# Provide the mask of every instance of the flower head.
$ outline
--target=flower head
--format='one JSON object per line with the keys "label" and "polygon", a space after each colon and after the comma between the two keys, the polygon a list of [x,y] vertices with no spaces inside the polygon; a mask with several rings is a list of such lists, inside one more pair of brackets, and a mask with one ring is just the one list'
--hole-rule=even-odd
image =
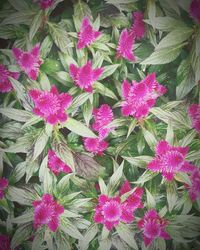
{"label": "flower head", "polygon": [[13,89],[12,84],[10,82],[9,77],[8,79],[9,76],[15,78],[17,80],[19,77],[19,73],[17,72],[11,72],[7,70],[3,64],[0,64],[0,92],[5,93],[6,93]]}
{"label": "flower head", "polygon": [[126,80],[123,82],[122,87],[122,93],[123,97],[125,100],[122,105],[122,115],[125,116],[132,116],[138,120],[147,116],[151,107],[153,107],[155,103],[157,98],[162,95],[167,91],[165,87],[161,85],[156,81],[156,77],[155,73],[153,73],[148,75],[145,79],[138,83],[134,81],[133,80],[132,85]]}
{"label": "flower head", "polygon": [[54,0],[40,0],[39,3],[41,9],[46,9],[50,8],[53,4],[54,2]]}
{"label": "flower head", "polygon": [[57,175],[62,172],[66,173],[70,173],[72,172],[71,168],[62,161],[56,154],[53,150],[48,150],[48,166],[55,175]]}
{"label": "flower head", "polygon": [[189,150],[189,147],[178,147],[172,146],[166,141],[161,141],[157,144],[156,149],[156,157],[149,163],[147,167],[152,171],[155,172],[161,172],[163,177],[168,181],[172,181],[174,177],[174,173],[175,174],[179,172],[191,172],[193,171],[195,167],[187,161],[186,162],[185,158]]}
{"label": "flower head", "polygon": [[101,32],[94,30],[90,23],[90,21],[88,17],[84,17],[82,21],[80,32],[78,32],[78,42],[77,47],[78,49],[82,49],[94,42],[101,34]]}
{"label": "flower head", "polygon": [[90,152],[91,152],[95,154],[102,155],[105,150],[107,149],[108,145],[109,144],[105,141],[98,138],[84,138],[83,140],[85,149]]}
{"label": "flower head", "polygon": [[189,191],[189,195],[191,199],[193,202],[199,198],[200,196],[200,170],[199,168],[195,168],[190,177],[191,183],[192,184],[188,186]]}
{"label": "flower head", "polygon": [[32,49],[26,52],[18,48],[13,48],[12,51],[15,58],[17,62],[21,68],[32,80],[36,80],[38,76],[39,72],[40,65],[42,64],[42,61],[40,57],[40,45],[38,44],[36,44]]}
{"label": "flower head", "polygon": [[145,31],[145,27],[143,19],[144,17],[142,12],[138,11],[132,14],[134,22],[132,26],[131,31],[132,32],[134,37],[136,38],[134,39],[142,39],[144,37]]}
{"label": "flower head", "polygon": [[35,104],[35,108],[33,110],[34,113],[40,116],[45,119],[45,121],[53,125],[57,124],[58,122],[62,122],[66,121],[68,117],[66,113],[65,114],[65,109],[69,107],[72,102],[72,98],[70,94],[64,93],[59,94],[57,89],[56,86],[52,86],[51,90],[49,91],[41,91],[37,89],[33,89],[29,91],[29,95],[33,100]]}
{"label": "flower head", "polygon": [[138,228],[142,230],[143,232],[143,237],[145,245],[146,246],[150,245],[154,239],[158,238],[171,239],[169,235],[165,230],[166,227],[168,223],[166,220],[160,217],[156,210],[152,209],[145,213],[145,216],[141,219],[139,220],[138,224]]}
{"label": "flower head", "polygon": [[192,0],[190,5],[189,12],[192,18],[198,22],[200,22],[200,0]]}
{"label": "flower head", "polygon": [[4,195],[4,191],[8,186],[8,180],[5,178],[0,178],[0,200],[3,199]]}
{"label": "flower head", "polygon": [[10,250],[11,249],[10,246],[10,238],[6,235],[0,234],[0,250]]}
{"label": "flower head", "polygon": [[88,92],[92,92],[92,86],[95,81],[97,81],[103,72],[103,68],[92,69],[92,62],[90,61],[88,61],[85,65],[81,67],[77,67],[76,65],[72,64],[70,64],[70,69],[69,67],[70,73],[70,75],[74,81],[76,85],[80,87],[82,89]]}
{"label": "flower head", "polygon": [[192,106],[191,104],[188,110],[188,113],[192,121],[192,126],[196,129],[199,134],[200,132],[200,105],[196,104],[192,104]]}
{"label": "flower head", "polygon": [[39,200],[33,201],[34,211],[34,228],[36,228],[36,229],[42,225],[47,225],[51,231],[55,232],[58,229],[60,220],[60,216],[63,212],[64,214],[64,207],[60,205],[53,199],[52,195],[48,194],[44,194],[41,200]]}
{"label": "flower head", "polygon": [[117,58],[122,57],[130,61],[135,61],[135,56],[133,52],[133,50],[135,39],[133,33],[128,31],[127,29],[123,29],[120,35],[120,36],[117,48]]}

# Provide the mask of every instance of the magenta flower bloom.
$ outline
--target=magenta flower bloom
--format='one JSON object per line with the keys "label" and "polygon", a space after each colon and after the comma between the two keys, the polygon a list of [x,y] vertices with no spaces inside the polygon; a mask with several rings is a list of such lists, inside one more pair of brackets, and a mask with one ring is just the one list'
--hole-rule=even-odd
{"label": "magenta flower bloom", "polygon": [[126,29],[123,29],[120,35],[120,36],[117,48],[117,58],[118,58],[122,57],[130,61],[135,61],[135,56],[133,52],[133,50],[135,39],[133,33],[134,32],[130,32]]}
{"label": "magenta flower bloom", "polygon": [[142,12],[138,11],[132,14],[134,22],[132,26],[131,31],[133,34],[135,38],[139,40],[143,38],[145,33],[145,27],[143,19],[144,17]]}
{"label": "magenta flower bloom", "polygon": [[44,194],[41,200],[37,200],[33,201],[34,211],[34,228],[36,228],[36,229],[42,225],[47,225],[50,230],[54,232],[58,229],[60,221],[60,216],[63,212],[64,214],[64,208],[63,206],[58,204],[53,198],[52,195],[48,194]]}
{"label": "magenta flower bloom", "polygon": [[191,186],[187,186],[187,189],[189,189],[189,194],[190,198],[193,202],[197,200],[200,196],[200,170],[199,168],[195,168],[195,169],[192,173],[190,177],[191,182]]}
{"label": "magenta flower bloom", "polygon": [[94,42],[101,34],[101,32],[94,30],[90,23],[90,21],[88,17],[84,17],[82,21],[80,32],[78,32],[78,42],[77,47],[78,49],[82,49]]}
{"label": "magenta flower bloom", "polygon": [[38,76],[39,72],[40,65],[42,64],[42,61],[40,57],[40,45],[38,44],[36,44],[32,49],[26,52],[25,52],[18,48],[13,48],[12,51],[15,58],[20,67],[28,76],[30,78],[33,80],[36,80]]}
{"label": "magenta flower bloom", "polygon": [[4,195],[4,191],[8,186],[8,180],[5,178],[0,178],[0,200],[3,199]]}
{"label": "magenta flower bloom", "polygon": [[158,143],[156,147],[156,157],[150,162],[148,164],[147,168],[154,172],[161,172],[163,177],[168,181],[172,181],[174,177],[175,174],[179,172],[191,172],[194,170],[195,166],[186,161],[185,158],[189,150],[189,147],[180,147],[170,146],[168,142],[163,140]]}
{"label": "magenta flower bloom", "polygon": [[0,234],[0,250],[10,250],[11,249],[10,246],[10,238],[6,235]]}
{"label": "magenta flower bloom", "polygon": [[92,126],[93,129],[98,132],[99,136],[99,138],[103,139],[108,136],[109,132],[113,130],[113,127],[109,128],[106,128],[106,126],[110,124],[113,120],[113,112],[109,105],[105,104],[104,104],[99,107],[101,108],[94,108],[93,113],[95,121]]}
{"label": "magenta flower bloom", "polygon": [[13,89],[11,82],[10,83],[8,76],[12,77],[17,80],[19,77],[19,73],[17,72],[11,72],[7,70],[3,64],[0,64],[0,92],[5,93],[6,93]]}
{"label": "magenta flower bloom", "polygon": [[42,91],[37,89],[33,89],[29,91],[29,95],[33,100],[35,104],[35,109],[34,107],[33,111],[35,114],[40,116],[45,119],[45,121],[53,125],[55,125],[59,122],[63,122],[67,120],[68,117],[66,113],[65,114],[65,109],[69,107],[72,102],[72,96],[67,93],[63,93],[59,94],[57,89],[56,86],[52,86],[52,87],[49,93],[49,91]]}
{"label": "magenta flower bloom", "polygon": [[193,0],[190,5],[189,12],[192,18],[198,22],[200,22],[200,0]]}
{"label": "magenta flower bloom", "polygon": [[122,105],[122,115],[125,116],[132,116],[138,120],[147,116],[150,110],[154,105],[158,97],[164,94],[167,90],[164,86],[160,85],[156,80],[156,76],[155,73],[151,73],[144,79],[140,82],[138,83],[134,81],[133,80],[132,85],[126,80],[123,82],[122,87],[122,94],[125,100],[124,101]]}
{"label": "magenta flower bloom", "polygon": [[188,110],[188,113],[192,121],[192,125],[194,129],[195,128],[199,134],[200,132],[200,105],[196,104],[192,104],[192,106],[191,104]]}
{"label": "magenta flower bloom", "polygon": [[53,5],[54,1],[55,0],[40,0],[39,3],[41,9],[45,9],[44,10],[49,8]]}
{"label": "magenta flower bloom", "polygon": [[78,86],[82,89],[88,92],[92,92],[92,86],[95,81],[97,81],[103,72],[103,68],[92,69],[92,63],[93,62],[89,61],[83,66],[78,68],[76,65],[72,64],[70,64],[69,72],[71,77],[77,86]]}
{"label": "magenta flower bloom", "polygon": [[72,172],[71,168],[62,161],[56,154],[53,150],[48,150],[48,166],[55,175],[57,175],[62,172],[66,173],[70,173]]}
{"label": "magenta flower bloom", "polygon": [[165,229],[168,223],[165,219],[161,218],[157,212],[153,209],[150,210],[146,212],[144,217],[138,221],[138,228],[142,230],[143,232],[143,237],[145,245],[145,246],[149,246],[155,238],[163,238],[168,240],[171,239],[171,238]]}
{"label": "magenta flower bloom", "polygon": [[107,149],[108,145],[108,143],[107,142],[102,140],[98,138],[84,138],[83,140],[85,149],[88,151],[98,155],[102,155],[105,150]]}

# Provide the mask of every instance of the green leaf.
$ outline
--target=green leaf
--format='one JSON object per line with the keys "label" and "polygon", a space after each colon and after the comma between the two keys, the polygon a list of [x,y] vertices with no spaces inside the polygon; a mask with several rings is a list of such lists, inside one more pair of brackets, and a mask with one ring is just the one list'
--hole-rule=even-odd
{"label": "green leaf", "polygon": [[143,134],[146,141],[149,146],[152,150],[153,151],[154,151],[156,144],[157,146],[157,141],[154,135],[149,131],[145,129],[142,129]]}
{"label": "green leaf", "polygon": [[74,98],[72,103],[70,107],[68,108],[68,112],[70,113],[74,111],[82,105],[91,97],[92,97],[92,94],[90,93],[83,93]]}
{"label": "green leaf", "polygon": [[89,243],[93,240],[96,235],[98,231],[98,227],[97,224],[93,223],[95,224],[93,224],[88,228],[83,237],[84,237],[84,240],[79,240],[78,245],[79,245],[79,249],[82,250],[87,250],[89,246]]}
{"label": "green leaf", "polygon": [[87,127],[82,123],[74,119],[69,117],[66,122],[62,123],[62,127],[63,126],[67,128],[71,131],[83,137],[96,138],[97,136]]}
{"label": "green leaf", "polygon": [[144,168],[145,166],[146,168],[147,163],[149,163],[153,158],[150,156],[142,156],[132,157],[122,156],[122,158],[129,162],[129,163],[134,165],[135,166]]}
{"label": "green leaf", "polygon": [[37,32],[42,23],[43,13],[43,12],[41,9],[36,15],[32,21],[31,26],[30,24],[29,37],[29,38],[31,42]]}
{"label": "green leaf", "polygon": [[1,25],[10,24],[15,24],[13,25],[20,24],[24,24],[29,25],[31,22],[36,13],[35,11],[29,10],[23,10],[25,11],[21,11],[15,12],[11,14],[6,18],[2,21]]}
{"label": "green leaf", "polygon": [[143,186],[144,182],[146,182],[152,179],[159,174],[156,172],[152,172],[148,170],[147,170],[139,177],[140,178],[136,181],[132,183],[138,184],[142,184]]}
{"label": "green leaf", "polygon": [[6,116],[11,119],[22,122],[25,122],[31,118],[31,113],[27,111],[18,109],[10,108],[0,108],[0,113]]}
{"label": "green leaf", "polygon": [[114,64],[112,65],[104,66],[103,68],[103,72],[99,79],[100,80],[102,80],[109,76],[113,74],[119,66],[121,64]]}
{"label": "green leaf", "polygon": [[178,198],[177,193],[177,186],[175,182],[174,181],[172,182],[166,183],[166,185],[167,199],[169,210],[169,212],[171,212],[176,204]]}
{"label": "green leaf", "polygon": [[155,208],[156,206],[156,202],[153,196],[149,191],[147,188],[145,188],[147,200],[147,207],[150,208]]}
{"label": "green leaf", "polygon": [[108,194],[108,190],[106,185],[104,181],[100,176],[99,179],[99,183],[101,194],[109,195]]}
{"label": "green leaf", "polygon": [[173,145],[174,139],[174,133],[172,125],[169,119],[168,127],[167,128],[167,132],[165,140],[170,144]]}
{"label": "green leaf", "polygon": [[25,0],[8,0],[11,5],[17,10],[19,11],[24,10],[28,10],[30,7]]}
{"label": "green leaf", "polygon": [[15,247],[17,247],[24,241],[30,238],[31,234],[33,230],[32,224],[27,224],[20,226],[15,232],[12,238],[11,243],[11,249],[15,249]]}
{"label": "green leaf", "polygon": [[79,231],[69,220],[65,218],[61,218],[61,222],[60,229],[65,233],[76,239],[83,240],[84,240],[83,236],[82,235]]}
{"label": "green leaf", "polygon": [[117,96],[115,95],[113,91],[112,91],[108,88],[104,86],[104,85],[99,82],[96,82],[92,85],[94,86],[95,92],[102,94],[101,95],[109,97],[113,99],[118,100]]}
{"label": "green leaf", "polygon": [[51,49],[53,45],[53,41],[50,35],[47,35],[41,44],[40,53],[42,58],[46,58],[51,50]]}
{"label": "green leaf", "polygon": [[30,222],[34,221],[33,220],[33,211],[34,210],[30,211],[20,216],[16,217],[12,219],[11,218],[12,223],[20,224],[24,224]]}

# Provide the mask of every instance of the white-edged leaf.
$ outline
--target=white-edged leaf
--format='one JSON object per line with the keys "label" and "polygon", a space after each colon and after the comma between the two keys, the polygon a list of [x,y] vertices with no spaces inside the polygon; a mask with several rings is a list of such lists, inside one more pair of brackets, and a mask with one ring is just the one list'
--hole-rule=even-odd
{"label": "white-edged leaf", "polygon": [[99,80],[102,80],[109,76],[113,74],[119,66],[119,64],[115,64],[111,65],[105,66],[103,68],[103,73],[102,74],[99,78]]}
{"label": "white-edged leaf", "polygon": [[102,94],[101,95],[109,97],[113,99],[118,100],[117,96],[115,95],[113,91],[112,91],[108,88],[103,85],[103,84],[99,82],[95,82],[93,85],[95,90],[95,92]]}
{"label": "white-edged leaf", "polygon": [[0,113],[6,116],[11,119],[22,122],[27,122],[31,117],[32,116],[30,112],[23,110],[11,108],[0,108]]}
{"label": "white-edged leaf", "polygon": [[156,206],[156,202],[153,196],[149,191],[147,188],[145,188],[147,200],[147,204],[148,208],[155,208]]}
{"label": "white-edged leaf", "polygon": [[32,21],[31,26],[30,24],[29,37],[29,38],[31,42],[37,32],[39,28],[42,23],[43,17],[43,12],[41,9],[35,16],[33,20]]}
{"label": "white-edged leaf", "polygon": [[133,183],[138,184],[142,184],[143,186],[144,182],[146,182],[152,179],[159,174],[157,172],[153,172],[148,170],[146,170],[139,178],[138,180],[133,182]]}
{"label": "white-edged leaf", "polygon": [[108,189],[104,181],[100,176],[99,178],[99,185],[101,193],[102,194],[108,195]]}
{"label": "white-edged leaf", "polygon": [[175,182],[168,182],[170,183],[166,183],[166,187],[167,199],[169,210],[169,212],[171,212],[176,204],[178,198],[177,193],[177,186]]}

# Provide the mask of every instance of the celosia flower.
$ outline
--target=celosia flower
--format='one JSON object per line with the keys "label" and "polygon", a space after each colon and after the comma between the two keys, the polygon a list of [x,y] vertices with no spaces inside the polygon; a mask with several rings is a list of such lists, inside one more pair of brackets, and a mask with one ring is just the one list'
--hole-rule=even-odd
{"label": "celosia flower", "polygon": [[164,86],[160,85],[156,80],[156,76],[155,73],[153,73],[148,75],[145,79],[138,83],[134,81],[133,80],[132,85],[126,80],[123,82],[122,87],[122,94],[125,100],[122,105],[122,115],[124,116],[128,116],[132,115],[134,118],[139,119],[143,118],[147,116],[150,110],[154,105],[158,97],[164,94],[167,90]]}
{"label": "celosia flower", "polygon": [[88,61],[85,65],[81,67],[77,67],[76,65],[72,64],[70,64],[70,68],[69,69],[70,75],[74,81],[76,85],[88,92],[92,92],[92,84],[99,79],[99,78],[103,72],[103,68],[92,69],[92,62],[90,61]]}
{"label": "celosia flower", "polygon": [[15,78],[17,80],[19,77],[19,73],[17,72],[11,72],[7,70],[3,64],[0,64],[0,92],[4,93],[8,92],[13,89],[12,84],[10,82],[9,77],[8,79],[9,76]]}
{"label": "celosia flower", "polygon": [[64,214],[64,207],[60,205],[53,199],[52,195],[48,194],[44,194],[41,200],[39,200],[33,201],[34,211],[34,228],[36,228],[36,229],[42,225],[47,225],[51,231],[55,232],[58,229],[60,221],[60,216],[63,212]]}
{"label": "celosia flower", "polygon": [[102,140],[98,138],[84,138],[83,140],[85,149],[90,152],[94,153],[95,154],[102,155],[105,150],[107,149],[108,145],[108,143],[107,142]]}
{"label": "celosia flower", "polygon": [[101,32],[94,30],[90,23],[90,21],[88,17],[84,17],[82,21],[80,32],[78,32],[78,42],[77,47],[78,49],[82,49],[94,42],[101,34]]}
{"label": "celosia flower", "polygon": [[42,9],[47,9],[51,7],[53,5],[54,1],[55,0],[40,0],[39,2],[41,10]]}
{"label": "celosia flower", "polygon": [[0,250],[10,250],[11,249],[10,246],[10,238],[6,235],[0,234]]}
{"label": "celosia flower", "polygon": [[48,166],[55,175],[57,175],[62,172],[67,173],[68,173],[72,172],[71,168],[62,161],[56,154],[53,150],[48,150]]}
{"label": "celosia flower", "polygon": [[143,237],[145,245],[145,246],[149,246],[155,238],[171,239],[171,238],[165,229],[168,223],[165,219],[161,218],[157,212],[153,208],[145,213],[145,216],[138,222],[138,226],[143,232]]}
{"label": "celosia flower", "polygon": [[66,121],[68,117],[66,113],[65,114],[65,109],[69,107],[72,102],[72,96],[67,93],[63,93],[59,94],[57,89],[56,86],[52,86],[52,87],[49,93],[49,91],[42,91],[37,89],[33,89],[29,91],[29,95],[33,100],[35,104],[35,109],[34,107],[33,111],[35,114],[40,116],[45,119],[45,121],[53,125],[57,124],[58,122],[62,122]]}
{"label": "celosia flower", "polygon": [[187,187],[189,190],[189,195],[191,199],[193,202],[199,198],[200,196],[200,170],[199,168],[195,168],[195,169],[192,173],[190,177],[191,183],[192,184]]}
{"label": "celosia flower", "polygon": [[4,191],[8,186],[8,180],[5,178],[0,178],[0,199],[3,199],[4,195]]}
{"label": "celosia flower", "polygon": [[156,157],[149,163],[147,167],[152,171],[155,172],[161,172],[163,177],[168,181],[172,181],[174,177],[175,174],[179,172],[191,172],[194,170],[195,166],[194,166],[187,161],[186,162],[185,158],[189,150],[189,147],[178,147],[172,146],[166,141],[161,141],[157,144],[156,149]]}
{"label": "celosia flower", "polygon": [[93,113],[95,121],[92,126],[93,129],[98,132],[100,140],[101,139],[103,139],[108,136],[109,132],[113,130],[113,127],[107,128],[106,126],[110,124],[113,120],[113,114],[112,110],[109,105],[105,104],[104,104],[99,107],[101,108],[95,108],[93,111]]}
{"label": "celosia flower", "polygon": [[133,34],[136,40],[137,39],[142,39],[144,37],[145,31],[145,27],[143,19],[144,17],[142,12],[138,11],[132,14],[134,22],[132,26],[131,31]]}
{"label": "celosia flower", "polygon": [[42,61],[40,57],[40,45],[38,44],[36,44],[32,49],[26,52],[18,48],[13,48],[12,51],[15,58],[20,67],[32,80],[36,80],[38,76],[39,72],[40,64],[41,66]]}
{"label": "celosia flower", "polygon": [[192,18],[193,18],[198,22],[200,22],[200,0],[193,0],[190,5],[189,12]]}
{"label": "celosia flower", "polygon": [[134,32],[130,32],[126,29],[123,29],[120,35],[120,36],[117,48],[117,58],[123,57],[124,58],[130,61],[135,61],[135,57],[133,51],[134,44],[135,40],[133,33]]}
{"label": "celosia flower", "polygon": [[188,110],[188,113],[192,121],[192,126],[196,129],[199,134],[200,132],[200,105],[196,104],[192,104],[192,106],[191,104]]}
{"label": "celosia flower", "polygon": [[[139,188],[136,188],[134,192],[130,195],[128,197],[124,202],[122,202],[120,197],[119,196],[110,198],[108,196],[104,195],[100,195],[98,200],[98,204],[95,208],[94,222],[102,224],[109,230],[111,230],[121,222],[127,223],[131,223],[134,219],[134,217],[133,212],[138,208],[142,207],[141,198],[143,193],[143,189]],[[127,181],[122,187],[119,194],[123,194],[131,190],[130,184],[128,182],[128,189],[123,186],[127,185]]]}

